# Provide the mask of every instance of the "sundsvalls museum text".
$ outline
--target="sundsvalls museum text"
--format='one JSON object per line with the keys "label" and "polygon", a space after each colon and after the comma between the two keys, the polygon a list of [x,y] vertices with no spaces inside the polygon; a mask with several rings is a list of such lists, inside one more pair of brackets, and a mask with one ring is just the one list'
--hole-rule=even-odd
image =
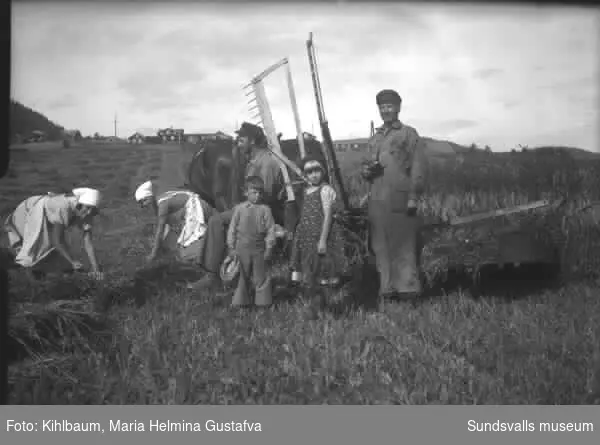
{"label": "sundsvalls museum text", "polygon": [[594,432],[594,424],[591,422],[538,422],[536,423],[526,420],[514,422],[503,422],[499,420],[492,422],[478,422],[474,420],[468,420],[468,431],[473,432],[532,432],[536,431],[545,432]]}
{"label": "sundsvalls museum text", "polygon": [[102,422],[76,422],[65,420],[57,420],[19,421],[8,419],[6,425],[6,432],[95,432],[99,433],[112,432],[220,432],[228,431],[233,432],[241,432],[262,431],[262,426],[260,422],[242,421],[225,421],[207,420],[203,422],[188,421],[154,420],[141,421],[109,420],[108,423]]}

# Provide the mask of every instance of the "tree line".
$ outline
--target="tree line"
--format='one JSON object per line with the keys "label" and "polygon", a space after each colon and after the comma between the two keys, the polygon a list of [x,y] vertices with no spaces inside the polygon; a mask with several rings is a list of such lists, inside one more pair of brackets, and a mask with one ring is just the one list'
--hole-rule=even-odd
{"label": "tree line", "polygon": [[45,135],[45,139],[53,141],[61,140],[63,137],[64,128],[48,119],[46,116],[26,106],[15,100],[11,99],[9,115],[10,121],[10,125],[9,129],[11,142],[15,143],[32,136],[37,131],[42,131]]}

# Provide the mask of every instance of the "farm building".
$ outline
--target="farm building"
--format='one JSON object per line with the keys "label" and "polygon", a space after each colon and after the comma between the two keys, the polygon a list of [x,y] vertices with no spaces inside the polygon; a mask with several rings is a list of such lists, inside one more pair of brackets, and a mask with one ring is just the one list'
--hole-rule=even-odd
{"label": "farm building", "polygon": [[42,131],[36,130],[35,130],[31,132],[31,135],[26,138],[25,138],[24,142],[41,142],[45,140],[46,140],[46,133]]}
{"label": "farm building", "polygon": [[145,136],[139,132],[136,132],[128,138],[128,142],[131,144],[141,144],[144,142],[145,138]]}
{"label": "farm building", "polygon": [[206,140],[230,140],[234,138],[220,131],[213,133],[193,133],[185,134],[184,137],[186,142],[196,144]]}
{"label": "farm building", "polygon": [[356,138],[354,139],[349,139],[334,141],[333,145],[335,150],[340,152],[344,152],[349,150],[356,151],[361,151],[366,149],[368,142],[368,138]]}
{"label": "farm building", "polygon": [[157,136],[161,138],[165,143],[173,142],[177,142],[179,143],[183,140],[184,136],[184,129],[179,129],[167,128],[165,129],[161,129],[157,132]]}
{"label": "farm building", "polygon": [[164,141],[162,137],[158,136],[146,136],[144,139],[144,143],[149,144],[162,144]]}

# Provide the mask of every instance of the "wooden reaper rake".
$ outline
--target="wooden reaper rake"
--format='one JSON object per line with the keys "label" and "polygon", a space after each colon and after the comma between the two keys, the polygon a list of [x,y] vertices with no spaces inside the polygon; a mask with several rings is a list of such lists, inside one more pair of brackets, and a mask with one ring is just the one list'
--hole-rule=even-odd
{"label": "wooden reaper rake", "polygon": [[293,185],[286,166],[304,180],[306,180],[300,168],[288,158],[282,152],[267,98],[263,82],[265,78],[279,68],[285,66],[287,73],[287,83],[290,100],[294,116],[297,135],[301,156],[305,157],[304,139],[300,125],[300,121],[288,58],[284,58],[261,73],[254,77],[248,85],[244,86],[244,89],[251,89],[245,96],[250,96],[250,111],[257,111],[253,118],[258,120],[258,123],[262,125],[266,135],[269,149],[276,157],[280,165],[283,174],[287,195],[287,202],[295,202],[295,196]]}

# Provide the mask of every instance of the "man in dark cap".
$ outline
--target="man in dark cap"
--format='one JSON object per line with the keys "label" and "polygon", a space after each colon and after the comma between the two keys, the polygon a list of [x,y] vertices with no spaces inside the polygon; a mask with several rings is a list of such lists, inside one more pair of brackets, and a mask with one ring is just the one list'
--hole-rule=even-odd
{"label": "man in dark cap", "polygon": [[[282,207],[278,198],[284,187],[283,173],[275,156],[268,150],[266,136],[261,128],[245,121],[237,132],[237,156],[240,160],[249,159],[243,177],[259,176],[264,181],[264,189],[263,202],[271,208],[274,216],[282,213]],[[212,288],[220,283],[219,269],[226,255],[226,231],[231,219],[233,210],[229,210],[216,214],[208,220],[205,245],[203,253],[202,264],[207,273],[203,278],[188,287],[195,289],[206,288]],[[235,193],[239,190],[234,190],[233,204],[237,204],[241,198]],[[238,178],[232,178],[234,185]],[[234,168],[233,175],[237,175]],[[244,181],[239,181],[240,186]]]}
{"label": "man in dark cap", "polygon": [[419,220],[417,216],[417,203],[424,189],[427,161],[423,142],[415,129],[398,121],[402,99],[395,90],[382,90],[375,97],[383,123],[376,131],[369,141],[368,147],[370,159],[363,162],[362,176],[370,183],[370,193],[368,203],[368,210],[370,229],[370,242],[380,277],[380,307],[382,308],[386,298],[393,295],[405,298],[413,298],[421,292],[418,245]]}

